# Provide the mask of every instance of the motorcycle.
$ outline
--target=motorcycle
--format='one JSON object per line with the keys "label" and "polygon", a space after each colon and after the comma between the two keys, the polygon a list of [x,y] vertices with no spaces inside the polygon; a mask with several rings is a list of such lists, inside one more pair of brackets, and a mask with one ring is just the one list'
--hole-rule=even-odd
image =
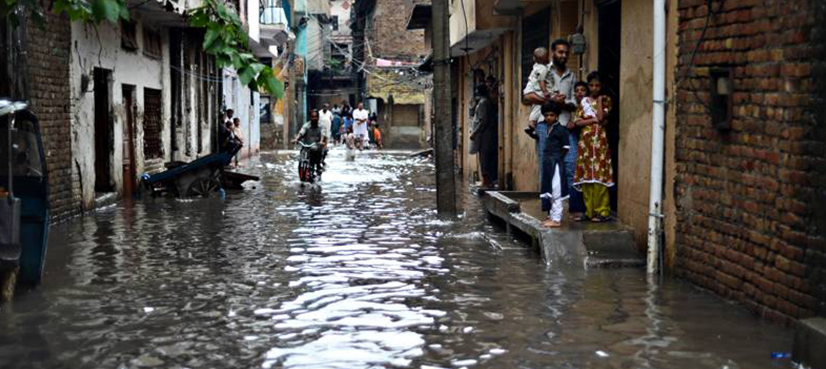
{"label": "motorcycle", "polygon": [[301,182],[314,183],[317,176],[320,177],[322,171],[320,162],[313,162],[310,152],[318,149],[318,143],[306,144],[299,141],[300,150],[298,170],[299,178]]}

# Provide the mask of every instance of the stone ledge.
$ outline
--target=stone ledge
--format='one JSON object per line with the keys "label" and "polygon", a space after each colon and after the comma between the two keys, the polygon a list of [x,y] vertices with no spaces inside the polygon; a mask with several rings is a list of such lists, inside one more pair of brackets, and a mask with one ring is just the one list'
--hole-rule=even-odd
{"label": "stone ledge", "polygon": [[542,213],[538,208],[538,192],[487,191],[482,194],[484,206],[488,214],[505,222],[508,233],[516,229],[527,235],[531,240],[531,245],[538,249],[546,263],[557,262],[574,265],[580,265],[585,268],[596,267],[643,267],[646,261],[637,253],[632,230],[618,222],[598,223],[578,223],[564,222],[563,227],[552,229],[542,227],[540,219]]}

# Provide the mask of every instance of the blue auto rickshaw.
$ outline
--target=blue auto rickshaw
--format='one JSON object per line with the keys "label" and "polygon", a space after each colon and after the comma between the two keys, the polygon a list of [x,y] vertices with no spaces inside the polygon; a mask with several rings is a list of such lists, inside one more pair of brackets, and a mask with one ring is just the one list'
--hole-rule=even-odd
{"label": "blue auto rickshaw", "polygon": [[40,284],[44,268],[49,222],[48,180],[43,146],[37,119],[27,108],[26,103],[0,100],[0,280],[2,288],[0,298],[10,299],[16,283],[31,286]]}

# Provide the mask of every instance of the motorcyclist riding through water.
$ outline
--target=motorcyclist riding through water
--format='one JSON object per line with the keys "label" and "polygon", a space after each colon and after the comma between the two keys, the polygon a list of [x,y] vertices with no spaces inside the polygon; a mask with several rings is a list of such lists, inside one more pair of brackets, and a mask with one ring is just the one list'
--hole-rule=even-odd
{"label": "motorcyclist riding through water", "polygon": [[309,146],[316,144],[315,146],[301,149],[309,150],[311,164],[315,169],[316,167],[320,173],[321,169],[322,152],[326,149],[328,138],[324,133],[322,128],[319,123],[319,114],[316,109],[312,109],[309,113],[310,122],[304,124],[297,136],[293,141],[294,145],[301,141],[305,146]]}

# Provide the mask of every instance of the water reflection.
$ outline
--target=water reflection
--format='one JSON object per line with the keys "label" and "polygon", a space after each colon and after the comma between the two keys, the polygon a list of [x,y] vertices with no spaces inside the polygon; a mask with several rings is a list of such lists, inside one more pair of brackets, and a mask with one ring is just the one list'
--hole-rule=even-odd
{"label": "water reflection", "polygon": [[54,228],[44,286],[0,308],[0,367],[22,368],[243,367],[288,368],[482,367],[497,368],[709,368],[764,367],[770,365],[770,351],[789,351],[789,332],[762,322],[706,293],[673,281],[659,287],[647,284],[642,270],[566,270],[544,266],[537,254],[490,227],[474,198],[462,198],[463,216],[452,222],[435,219],[432,164],[397,153],[363,153],[353,162],[345,162],[343,151],[332,151],[319,191],[296,183],[296,152],[269,152],[245,168],[263,179],[242,191],[229,193],[226,201],[156,200],[115,207]]}

